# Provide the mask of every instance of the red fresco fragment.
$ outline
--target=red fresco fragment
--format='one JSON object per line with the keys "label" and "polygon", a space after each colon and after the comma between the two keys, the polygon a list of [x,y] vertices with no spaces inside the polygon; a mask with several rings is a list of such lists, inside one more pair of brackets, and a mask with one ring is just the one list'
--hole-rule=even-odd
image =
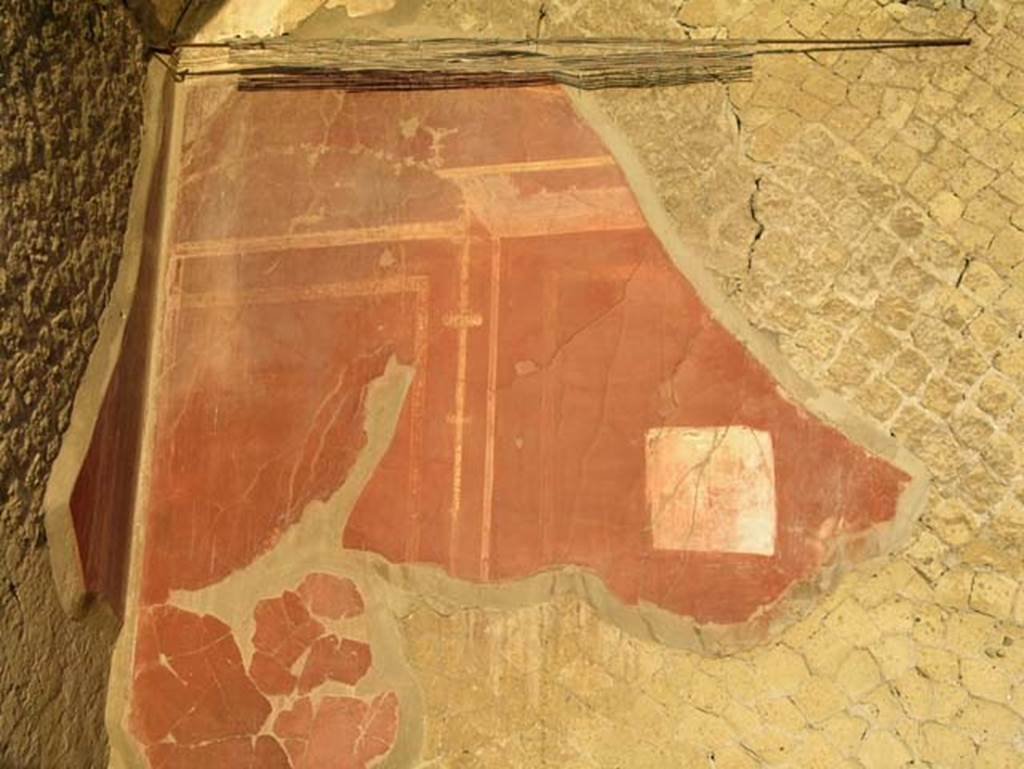
{"label": "red fresco fragment", "polygon": [[245,738],[235,738],[196,746],[183,746],[170,743],[157,744],[148,751],[147,755],[151,769],[191,769],[202,766],[239,767],[251,767],[254,751],[251,739]]}
{"label": "red fresco fragment", "polygon": [[[416,371],[392,441],[351,514],[341,543],[402,563],[436,564],[460,579],[484,582],[513,580],[566,564],[590,569],[625,603],[647,602],[703,622],[742,622],[818,571],[839,541],[858,548],[858,537],[892,518],[908,476],[845,437],[781,393],[772,375],[713,316],[648,227],[624,178],[605,148],[558,89],[347,94],[313,91],[267,95],[210,86],[190,88],[173,237],[144,570],[144,602],[160,602],[171,589],[200,589],[245,565],[272,546],[308,503],[339,489],[363,445],[366,389],[392,358]],[[657,548],[653,540],[644,442],[650,431],[664,428],[707,429],[735,426],[765,434],[771,442],[771,542],[759,551]]]}
{"label": "red fresco fragment", "polygon": [[168,737],[183,746],[241,736],[254,732],[263,724],[271,709],[270,704],[258,691],[246,674],[240,652],[229,627],[210,616],[200,616],[169,606],[159,606],[145,610],[140,619],[140,641],[136,647],[133,710],[136,731],[145,742],[156,743]]}
{"label": "red fresco fragment", "polygon": [[284,739],[283,742],[285,749],[288,754],[293,767],[298,767],[302,764],[308,741],[305,737],[300,739],[296,738]]}
{"label": "red fresco fragment", "polygon": [[317,709],[303,757],[295,769],[363,769],[374,759],[386,753],[395,739],[397,731],[397,699],[393,693],[378,696],[370,703],[347,697],[325,697]]}
{"label": "red fresco fragment", "polygon": [[254,769],[292,769],[290,760],[285,750],[276,739],[267,735],[262,735],[256,739],[253,765]]}
{"label": "red fresco fragment", "polygon": [[236,738],[194,746],[185,746],[168,743],[159,744],[150,749],[147,754],[151,769],[196,769],[202,767],[220,767],[224,769],[293,769],[285,750],[275,738],[263,734],[254,741],[247,738]]}
{"label": "red fresco fragment", "polygon": [[330,619],[338,619],[356,616],[362,613],[364,609],[362,598],[354,583],[347,579],[340,579],[327,575],[314,573],[308,576],[299,587],[297,591],[313,614]]}
{"label": "red fresco fragment", "polygon": [[296,701],[292,708],[281,712],[274,723],[274,733],[283,738],[296,738],[307,739],[313,722],[313,708],[309,697],[302,697]]}
{"label": "red fresco fragment", "polygon": [[122,615],[131,525],[131,517],[139,435],[142,429],[141,410],[133,396],[131,378],[134,373],[122,355],[117,364],[106,392],[89,447],[69,501],[86,592],[106,596],[118,615]]}
{"label": "red fresco fragment", "polygon": [[299,594],[287,590],[280,597],[263,600],[257,603],[254,613],[255,629],[252,640],[256,649],[272,657],[285,667],[290,667],[309,646],[311,642],[324,632],[324,625],[311,617]]}
{"label": "red fresco fragment", "polygon": [[[149,498],[149,526],[143,588],[145,602],[165,600],[169,587],[198,588],[222,577],[272,545],[311,500],[323,499],[340,485],[365,442],[362,407],[367,384],[383,372],[389,352],[385,347],[339,359],[311,354],[326,343],[341,350],[329,322],[298,345],[281,336],[302,324],[289,307],[282,314],[254,319],[255,326],[240,317],[236,335],[182,319],[180,333],[184,340],[168,367],[168,391],[161,395],[156,431],[157,456]],[[204,454],[215,446],[230,446],[204,467],[193,464],[195,453]],[[258,337],[265,353],[254,356],[250,345]],[[220,312],[222,319],[237,315],[233,309]],[[241,386],[246,381],[259,382],[257,387]],[[240,466],[254,471],[238,473]]]}
{"label": "red fresco fragment", "polygon": [[[313,599],[345,597],[345,608],[363,600],[352,580],[317,573],[302,584],[317,590],[287,591],[274,598],[258,601],[254,609],[254,651],[248,675],[231,627],[210,615],[200,615],[165,604],[146,608],[139,617],[131,711],[131,729],[143,745],[151,769],[219,769],[343,769],[364,767],[389,751],[397,735],[399,713],[397,697],[389,691],[371,700],[323,695],[318,691],[328,680],[354,686],[369,670],[373,658],[368,643],[338,636],[310,617],[303,593]],[[275,695],[276,706],[261,694]],[[334,600],[327,608],[341,606]]]}
{"label": "red fresco fragment", "polygon": [[295,769],[361,769],[389,750],[397,734],[398,718],[398,700],[392,692],[377,696],[371,703],[348,697],[324,697],[314,712],[308,699],[300,699],[292,711],[284,711],[275,723],[274,733],[282,738]]}
{"label": "red fresco fragment", "polygon": [[296,676],[290,672],[288,668],[271,655],[261,651],[255,651],[249,669],[250,676],[261,692],[268,696],[290,693],[295,687],[297,680]]}
{"label": "red fresco fragment", "polygon": [[298,682],[298,690],[302,695],[318,687],[326,681],[331,680],[353,685],[365,675],[371,665],[371,656],[370,647],[365,643],[348,639],[338,639],[334,634],[317,639],[311,646]]}

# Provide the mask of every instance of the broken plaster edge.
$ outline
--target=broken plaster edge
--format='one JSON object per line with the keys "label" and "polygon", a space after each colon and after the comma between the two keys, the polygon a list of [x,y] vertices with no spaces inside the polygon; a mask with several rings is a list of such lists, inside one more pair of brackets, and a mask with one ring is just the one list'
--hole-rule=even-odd
{"label": "broken plaster edge", "polygon": [[161,106],[168,77],[165,69],[152,60],[149,64],[143,100],[143,124],[138,162],[133,176],[126,225],[116,278],[98,325],[98,336],[74,396],[68,425],[64,433],[45,488],[42,507],[51,568],[60,604],[68,615],[81,618],[93,597],[88,592],[70,504],[75,485],[87,457],[104,400],[121,355],[127,326],[136,298],[145,246],[147,216],[154,205],[159,205],[161,191],[157,185],[163,139]]}
{"label": "broken plaster edge", "polygon": [[[157,333],[163,322],[165,290],[167,241],[174,204],[173,194],[177,187],[177,165],[172,162],[181,140],[183,112],[180,106],[181,91],[165,68],[151,61],[145,84],[146,101],[144,132],[151,132],[151,142],[144,145],[145,161],[161,169],[161,188],[154,204],[159,206],[159,232],[155,234],[153,252],[147,256],[154,261],[151,291],[152,312],[147,320],[149,349],[145,357],[138,467],[135,475],[132,498],[131,535],[128,546],[123,623],[112,653],[105,708],[106,727],[110,745],[107,769],[141,769],[148,766],[139,744],[125,725],[133,681],[141,564],[145,548],[145,528],[137,515],[146,508],[143,503],[150,473],[149,464],[153,435],[152,405],[156,378],[155,371],[159,351],[156,347]],[[150,213],[147,206],[142,214]]]}

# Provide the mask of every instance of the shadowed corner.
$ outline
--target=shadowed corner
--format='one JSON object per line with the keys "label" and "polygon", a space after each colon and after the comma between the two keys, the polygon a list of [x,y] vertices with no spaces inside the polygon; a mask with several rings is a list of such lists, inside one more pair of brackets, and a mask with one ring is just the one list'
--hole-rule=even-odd
{"label": "shadowed corner", "polygon": [[155,48],[167,48],[174,44],[190,41],[220,9],[228,0],[123,0],[135,18],[148,44]]}

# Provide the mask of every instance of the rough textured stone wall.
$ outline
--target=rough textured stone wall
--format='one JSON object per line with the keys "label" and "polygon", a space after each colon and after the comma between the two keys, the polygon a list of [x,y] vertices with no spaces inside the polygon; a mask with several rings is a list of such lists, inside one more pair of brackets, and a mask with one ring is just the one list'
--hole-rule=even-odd
{"label": "rough textured stone wall", "polygon": [[39,508],[50,465],[55,456],[75,391],[97,333],[96,327],[117,268],[141,126],[140,86],[143,73],[141,42],[128,14],[115,0],[7,0],[0,15],[0,437],[0,767],[102,767],[106,753],[103,713],[110,650],[117,626],[109,611],[96,607],[80,623],[68,620],[57,603]]}
{"label": "rough textured stone wall", "polygon": [[1024,514],[1019,449],[1024,433],[1024,342],[1024,3],[875,2],[871,0],[730,0],[547,2],[544,8],[456,0],[425,4],[421,20],[480,34],[672,34],[793,37],[971,36],[971,49],[760,58],[752,84],[604,94],[601,102],[639,150],[681,232],[754,324],[775,335],[784,353],[807,378],[852,400],[924,460],[935,479],[927,512],[900,555],[854,571],[807,619],[788,630],[778,642],[730,658],[712,659],[643,643],[601,623],[587,606],[570,602],[514,612],[415,610],[405,620],[412,664],[422,678],[428,715],[425,756],[430,766],[463,767],[794,767],[1018,767],[1024,752]]}

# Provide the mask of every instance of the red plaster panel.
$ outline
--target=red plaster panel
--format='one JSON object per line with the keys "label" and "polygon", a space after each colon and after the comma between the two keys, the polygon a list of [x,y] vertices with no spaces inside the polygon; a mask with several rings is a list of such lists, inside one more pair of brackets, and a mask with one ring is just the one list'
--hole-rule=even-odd
{"label": "red plaster panel", "polygon": [[371,654],[369,646],[362,642],[339,638],[332,635],[319,638],[310,646],[307,658],[298,681],[298,692],[304,694],[330,680],[352,685],[362,678],[369,669],[371,661]]}
{"label": "red plaster panel", "polygon": [[178,745],[191,745],[253,733],[261,726],[272,708],[247,677],[239,650],[229,627],[215,618],[195,615],[170,606],[158,606],[146,611],[139,620],[139,640],[136,647],[134,712],[138,734],[149,743],[157,743],[169,737]]}
{"label": "red plaster panel", "polygon": [[335,620],[359,615],[365,609],[360,594],[352,580],[335,578],[328,575],[314,573],[304,579],[297,592],[309,607],[312,614]]}
{"label": "red plaster panel", "polygon": [[[143,598],[160,602],[172,588],[196,589],[215,582],[273,546],[310,501],[325,499],[342,484],[366,438],[363,429],[365,390],[392,357],[417,371],[393,441],[353,511],[344,535],[344,546],[378,552],[394,562],[435,563],[464,580],[511,580],[564,564],[590,568],[627,604],[643,600],[702,621],[739,622],[816,572],[836,539],[853,537],[892,517],[906,477],[784,397],[768,372],[712,316],[646,225],[618,168],[557,89],[347,95],[334,93],[240,94],[207,87],[193,89],[188,111],[163,357]],[[765,433],[773,448],[774,541],[767,551],[750,553],[653,546],[644,435],[661,427],[727,428],[731,425]]]}
{"label": "red plaster panel", "polygon": [[290,666],[324,630],[323,625],[313,619],[297,592],[287,591],[279,597],[260,601],[256,606],[254,614],[256,629],[252,639],[254,647],[259,651],[271,656],[285,666]]}
{"label": "red plaster panel", "polygon": [[[398,699],[389,691],[368,700],[335,694],[363,679],[374,663],[371,648],[336,625],[364,612],[363,600],[352,581],[317,572],[272,598],[253,601],[252,654],[244,660],[232,627],[169,605],[173,591],[203,591],[272,550],[312,502],[328,500],[344,484],[365,445],[368,387],[395,361],[415,372],[391,441],[355,504],[336,546],[375,552],[394,562],[437,564],[454,577],[477,582],[510,581],[563,565],[587,568],[626,604],[645,601],[700,621],[743,622],[820,569],[838,543],[854,552],[866,531],[893,518],[906,475],[853,443],[781,393],[769,372],[715,320],[649,228],[612,158],[558,89],[344,95],[327,92],[252,94],[205,86],[190,88],[158,361],[131,723],[153,767],[364,767],[386,753],[397,737]],[[733,429],[727,454],[698,456]],[[693,489],[693,501],[673,498],[679,488]],[[653,460],[652,439],[667,440]]]}
{"label": "red plaster panel", "polygon": [[[216,581],[269,548],[312,500],[325,498],[341,484],[365,441],[362,412],[366,385],[382,373],[401,330],[386,322],[380,331],[352,318],[365,305],[401,304],[405,295],[398,292],[391,297],[313,298],[300,314],[294,304],[276,301],[239,306],[223,305],[192,307],[182,302],[172,336],[181,341],[165,368],[166,383],[158,408],[143,591],[146,601],[164,600],[170,587],[195,589]],[[349,325],[353,333],[340,339],[335,329]]]}
{"label": "red plaster panel", "polygon": [[299,748],[300,757],[294,769],[361,769],[386,753],[394,739],[397,725],[397,698],[389,692],[368,703],[349,697],[325,697],[317,709],[304,751]]}
{"label": "red plaster panel", "polygon": [[128,560],[139,439],[142,431],[141,408],[136,388],[142,366],[133,366],[121,355],[107,389],[84,462],[74,485],[69,504],[77,543],[85,589],[88,593],[105,596],[119,616],[123,614],[125,585]]}
{"label": "red plaster panel", "polygon": [[291,710],[282,712],[274,724],[275,734],[282,737],[294,769],[358,769],[373,764],[375,759],[386,754],[395,738],[397,727],[397,698],[389,692],[368,702],[348,697],[324,697],[315,709],[307,698],[300,699]]}
{"label": "red plaster panel", "polygon": [[[85,593],[104,596],[119,616],[124,616],[131,533],[136,522],[133,515],[144,422],[147,360],[151,354],[152,326],[158,270],[158,246],[164,206],[167,158],[156,164],[145,209],[145,234],[139,246],[141,251],[131,308],[126,319],[121,347],[95,423],[89,445],[69,500]],[[107,313],[113,313],[123,300],[121,283],[125,276],[121,276],[113,291]],[[131,257],[126,255],[122,269],[131,274]],[[105,318],[103,323],[108,334],[114,318]],[[98,346],[108,344],[101,336]]]}

